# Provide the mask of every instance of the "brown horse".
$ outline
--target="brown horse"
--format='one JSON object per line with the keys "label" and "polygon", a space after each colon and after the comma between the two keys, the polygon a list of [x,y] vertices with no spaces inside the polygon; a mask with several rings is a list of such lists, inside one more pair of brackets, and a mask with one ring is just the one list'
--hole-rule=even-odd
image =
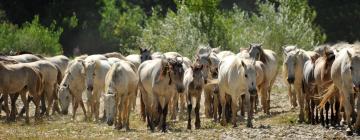
{"label": "brown horse", "polygon": [[39,108],[40,96],[42,88],[42,76],[39,70],[23,64],[16,64],[6,65],[2,62],[0,62],[0,74],[2,75],[0,79],[0,92],[4,94],[5,108],[5,112],[6,110],[7,117],[9,117],[9,109],[7,103],[7,98],[8,94],[13,94],[19,92],[21,93],[21,97],[26,108],[26,123],[29,123],[29,105],[26,99],[26,92],[28,91],[33,98],[34,98],[34,102],[36,106],[35,114],[36,120],[39,119]]}

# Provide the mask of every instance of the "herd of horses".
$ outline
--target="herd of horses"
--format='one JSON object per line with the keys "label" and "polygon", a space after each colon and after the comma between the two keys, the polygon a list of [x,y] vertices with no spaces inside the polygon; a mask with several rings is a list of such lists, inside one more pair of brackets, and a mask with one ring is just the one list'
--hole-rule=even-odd
{"label": "herd of horses", "polygon": [[[17,116],[21,116],[26,113],[25,122],[29,124],[29,103],[33,102],[35,106],[35,121],[40,119],[41,115],[53,113],[67,114],[71,103],[72,105],[72,119],[76,118],[77,109],[80,105],[84,114],[85,120],[95,121],[104,120],[109,125],[114,125],[116,129],[129,129],[129,117],[136,104],[136,97],[140,98],[142,119],[146,122],[149,129],[154,132],[156,127],[163,132],[167,131],[166,118],[176,119],[179,113],[188,115],[187,129],[192,129],[192,109],[195,113],[195,129],[201,128],[200,115],[200,99],[205,96],[204,108],[206,117],[213,118],[215,122],[220,122],[222,126],[232,123],[236,128],[239,116],[243,116],[247,113],[247,127],[252,127],[252,119],[260,102],[263,113],[270,114],[270,93],[278,72],[278,56],[274,51],[262,48],[262,44],[250,44],[248,48],[243,48],[236,54],[230,51],[224,51],[204,45],[199,46],[192,60],[176,52],[153,52],[147,48],[140,48],[140,54],[132,54],[125,57],[120,53],[115,52],[103,54],[79,56],[71,60],[65,56],[44,57],[40,55],[28,53],[13,55],[0,55],[0,109],[5,111],[7,121],[15,121]],[[287,86],[290,105],[299,108],[298,121],[314,124],[320,123],[324,126],[346,124],[348,134],[352,134],[353,130],[360,131],[360,113],[355,112],[355,103],[357,103],[356,110],[360,110],[360,72],[360,43],[351,44],[342,42],[332,45],[322,45],[309,52],[292,45],[283,47],[283,73],[284,82]],[[24,105],[21,111],[17,111],[16,102],[19,95]],[[104,104],[104,113],[100,119],[100,101]],[[9,109],[9,97],[10,99],[11,109]]]}

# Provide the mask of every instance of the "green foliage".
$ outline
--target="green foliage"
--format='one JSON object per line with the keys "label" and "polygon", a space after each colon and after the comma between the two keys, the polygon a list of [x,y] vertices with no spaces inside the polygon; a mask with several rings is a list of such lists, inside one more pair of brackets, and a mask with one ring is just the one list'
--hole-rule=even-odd
{"label": "green foliage", "polygon": [[76,15],[76,13],[72,13],[74,14],[70,17],[65,17],[63,18],[63,22],[66,26],[67,25],[68,28],[72,29],[77,27],[79,23],[78,19]]}
{"label": "green foliage", "polygon": [[229,13],[229,17],[231,20],[230,24],[232,24],[230,31],[231,37],[229,44],[233,51],[241,47],[248,47],[248,43],[262,43],[265,48],[271,49],[280,54],[281,52],[281,47],[288,44],[293,44],[305,49],[312,49],[312,48],[325,40],[325,36],[318,30],[320,29],[312,24],[316,13],[310,9],[305,0],[279,0],[280,5],[276,10],[274,4],[270,3],[271,2],[258,3],[259,9],[259,14],[252,14],[251,16],[247,13],[236,7],[234,7],[233,11]]}
{"label": "green foliage", "polygon": [[194,27],[192,20],[197,17],[193,15],[190,11],[186,5],[180,5],[176,14],[170,10],[165,18],[156,17],[156,13],[147,21],[146,26],[143,31],[142,37],[139,41],[142,46],[151,47],[155,50],[163,52],[174,51],[178,52],[182,54],[191,58],[193,56],[196,49],[199,44],[207,43],[207,38],[200,31],[195,25]]}
{"label": "green foliage", "polygon": [[231,11],[221,11],[217,9],[218,0],[192,0],[184,2],[182,1],[178,2],[178,9],[177,13],[169,12],[164,19],[158,17],[149,19],[143,32],[141,42],[145,46],[150,46],[159,51],[177,51],[188,56],[193,56],[193,52],[199,44],[204,43],[210,44],[211,48],[220,46],[225,50],[231,50],[238,53],[239,48],[248,47],[248,43],[262,43],[266,48],[271,49],[280,54],[282,46],[289,44],[293,44],[305,49],[310,49],[325,40],[325,36],[319,31],[318,27],[313,25],[313,21],[316,15],[314,11],[309,7],[306,0],[279,0],[280,6],[276,8],[273,3],[269,2],[257,3],[259,8],[257,13],[248,13],[235,6]]}
{"label": "green foliage", "polygon": [[145,18],[145,14],[139,6],[130,5],[123,1],[122,1],[118,5],[115,0],[104,0],[104,5],[103,9],[101,13],[102,19],[100,27],[100,31],[103,37],[109,41],[114,45],[120,47],[120,51],[124,53],[130,50],[135,49],[139,46],[135,42],[142,33],[142,28],[141,24],[143,23]]}
{"label": "green foliage", "polygon": [[32,22],[26,22],[20,29],[16,26],[6,22],[2,22],[0,25],[0,48],[1,52],[7,53],[13,51],[29,51],[35,53],[43,54],[48,55],[52,55],[61,54],[62,52],[61,46],[59,42],[60,35],[63,29],[55,30],[55,23],[50,26],[50,28],[45,27],[39,24],[39,16],[35,16]]}

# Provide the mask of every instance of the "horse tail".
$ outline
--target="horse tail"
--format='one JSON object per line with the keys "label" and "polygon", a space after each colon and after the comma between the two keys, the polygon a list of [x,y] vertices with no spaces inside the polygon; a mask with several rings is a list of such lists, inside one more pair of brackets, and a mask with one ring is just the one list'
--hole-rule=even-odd
{"label": "horse tail", "polygon": [[147,115],[145,108],[145,104],[143,98],[143,94],[141,90],[140,91],[140,95],[141,109],[141,115],[143,119],[143,121],[147,122],[146,121],[146,116],[147,118],[146,113]]}
{"label": "horse tail", "polygon": [[324,94],[320,103],[318,106],[319,109],[322,109],[329,100],[336,95],[337,92],[338,94],[338,89],[336,87],[334,83],[330,85],[325,91],[326,93]]}
{"label": "horse tail", "polygon": [[39,69],[33,68],[32,68],[35,73],[35,75],[36,79],[34,79],[36,83],[35,87],[36,93],[37,93],[39,94],[42,90],[44,87],[43,82],[44,78],[43,80],[43,75],[41,73]]}
{"label": "horse tail", "polygon": [[53,65],[56,67],[57,73],[57,84],[58,82],[59,86],[62,81],[63,77],[62,78],[62,73],[60,69],[57,65]]}

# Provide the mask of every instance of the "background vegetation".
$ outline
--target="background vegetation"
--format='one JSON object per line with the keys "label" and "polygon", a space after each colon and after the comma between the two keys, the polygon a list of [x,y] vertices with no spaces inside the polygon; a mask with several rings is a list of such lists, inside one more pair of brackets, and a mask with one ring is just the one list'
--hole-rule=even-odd
{"label": "background vegetation", "polygon": [[[150,47],[157,51],[177,51],[187,56],[192,56],[198,44],[208,44],[212,47],[219,47],[237,52],[239,48],[248,47],[248,43],[263,43],[266,48],[272,49],[280,53],[282,45],[293,44],[308,49],[325,42],[335,42],[341,40],[352,42],[359,39],[360,35],[359,27],[360,13],[360,1],[346,2],[338,0],[330,2],[326,2],[326,6],[322,6],[323,0],[308,3],[308,0],[260,0],[256,1],[248,0],[239,1],[231,0],[123,0],[82,0],[72,1],[68,0],[54,1],[46,1],[36,0],[32,1],[14,0],[2,0],[0,5],[0,50],[4,53],[23,50],[52,55],[62,53],[62,49],[66,55],[72,55],[73,48],[80,48],[82,53],[102,53],[110,51],[119,51],[126,54],[136,53],[139,47]],[[333,12],[332,7],[337,7]]]}

